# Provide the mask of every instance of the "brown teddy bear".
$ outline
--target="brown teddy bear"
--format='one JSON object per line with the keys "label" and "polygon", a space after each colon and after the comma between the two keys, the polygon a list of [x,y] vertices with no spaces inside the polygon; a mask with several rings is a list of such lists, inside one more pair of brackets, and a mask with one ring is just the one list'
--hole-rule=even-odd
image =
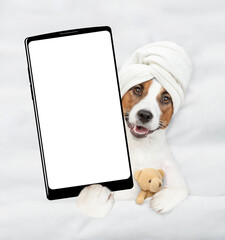
{"label": "brown teddy bear", "polygon": [[163,179],[165,174],[163,170],[159,169],[159,170],[151,168],[145,168],[147,169],[140,170],[136,172],[135,173],[134,177],[141,189],[141,191],[138,196],[136,200],[137,205],[138,204],[142,204],[145,199],[149,197],[152,197],[154,194],[162,189],[162,179]]}

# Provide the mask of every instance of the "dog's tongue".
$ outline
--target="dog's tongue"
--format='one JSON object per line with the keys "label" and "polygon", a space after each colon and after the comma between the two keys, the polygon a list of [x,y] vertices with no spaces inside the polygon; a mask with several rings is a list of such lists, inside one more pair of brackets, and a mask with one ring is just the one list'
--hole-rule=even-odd
{"label": "dog's tongue", "polygon": [[135,132],[139,134],[143,134],[143,135],[148,133],[149,130],[148,129],[141,126],[135,126],[134,129]]}

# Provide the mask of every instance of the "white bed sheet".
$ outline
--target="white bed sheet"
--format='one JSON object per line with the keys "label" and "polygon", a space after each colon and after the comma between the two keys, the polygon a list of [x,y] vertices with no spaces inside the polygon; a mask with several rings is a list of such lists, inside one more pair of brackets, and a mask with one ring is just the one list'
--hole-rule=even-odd
{"label": "white bed sheet", "polygon": [[158,214],[149,208],[149,201],[145,201],[142,206],[137,205],[131,201],[121,201],[116,203],[111,213],[103,219],[98,219],[90,218],[80,214],[74,206],[74,201],[60,201],[52,203],[45,201],[26,201],[8,204],[0,207],[1,213],[0,220],[5,219],[1,224],[0,239],[46,239],[50,240],[57,239],[76,239],[88,240],[93,239],[104,240],[147,239],[180,239],[184,240],[217,239],[224,239],[225,233],[224,223],[225,201],[225,197],[202,197],[190,196],[171,213],[163,215]]}
{"label": "white bed sheet", "polygon": [[[222,1],[216,0],[203,1],[157,0],[150,1],[126,0],[122,1],[116,0],[111,2],[98,0],[78,1],[69,0],[65,1],[30,1],[2,0],[0,11],[0,85],[0,133],[0,239],[90,239],[195,239],[225,239],[225,160],[225,114],[224,110],[225,98],[225,5]],[[23,41],[25,37],[32,35],[55,31],[97,25],[110,25],[113,30],[115,49],[119,68],[134,49],[150,42],[160,40],[171,40],[183,45],[193,60],[195,71],[187,93],[184,105],[181,110],[173,120],[168,132],[168,140],[174,155],[184,175],[190,191],[190,196],[172,212],[164,215],[157,215],[149,207],[149,199],[145,201],[144,205],[138,206],[133,202],[125,201],[116,203],[111,213],[104,219],[93,219],[85,217],[78,212],[75,205],[75,199],[60,200],[53,202],[46,201],[32,105],[30,94]]]}

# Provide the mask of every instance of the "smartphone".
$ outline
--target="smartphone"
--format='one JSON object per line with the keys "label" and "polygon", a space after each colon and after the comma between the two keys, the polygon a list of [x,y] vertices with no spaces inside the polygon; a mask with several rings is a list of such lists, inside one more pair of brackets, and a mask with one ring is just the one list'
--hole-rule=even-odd
{"label": "smartphone", "polygon": [[93,184],[100,184],[107,187],[112,191],[132,188],[133,182],[123,115],[114,48],[111,28],[107,26],[99,27],[76,29],[33,36],[25,39],[25,46],[28,66],[29,80],[37,130],[47,198],[51,200],[77,196],[84,187]]}

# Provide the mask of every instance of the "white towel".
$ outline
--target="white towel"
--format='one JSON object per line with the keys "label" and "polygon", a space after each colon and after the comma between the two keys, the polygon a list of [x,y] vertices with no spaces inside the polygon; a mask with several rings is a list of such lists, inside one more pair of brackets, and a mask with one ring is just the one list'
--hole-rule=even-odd
{"label": "white towel", "polygon": [[172,97],[174,112],[175,114],[183,102],[184,96],[184,92],[190,79],[192,72],[192,65],[189,57],[183,48],[172,42],[163,41],[161,42],[154,42],[136,50],[122,68],[119,72],[119,78],[121,93],[122,97],[130,88],[136,85],[149,80],[153,78],[157,79],[170,95]]}

